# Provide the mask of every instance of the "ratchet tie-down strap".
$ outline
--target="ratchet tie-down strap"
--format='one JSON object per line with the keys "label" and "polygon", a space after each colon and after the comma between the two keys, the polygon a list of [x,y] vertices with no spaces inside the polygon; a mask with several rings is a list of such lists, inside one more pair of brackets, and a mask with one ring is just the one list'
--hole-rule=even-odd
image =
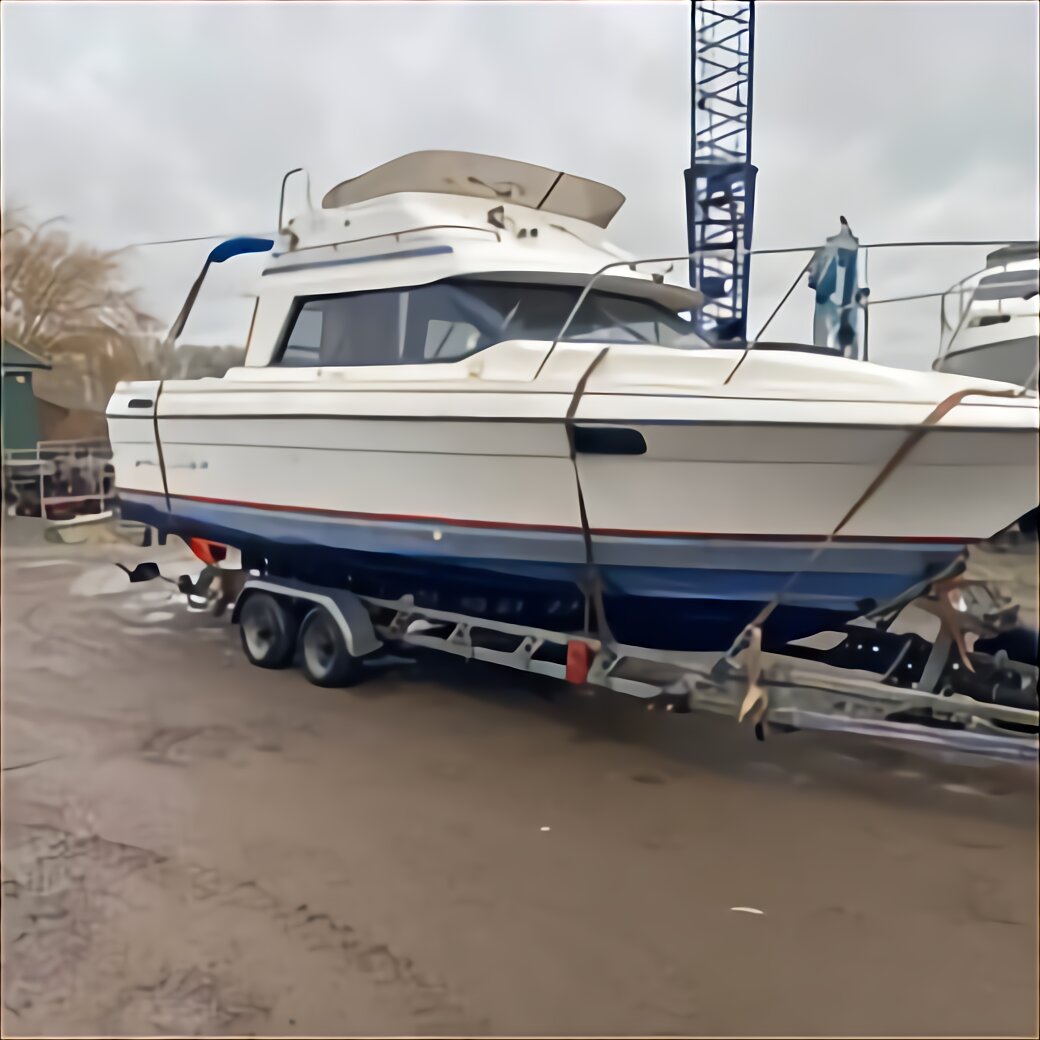
{"label": "ratchet tie-down strap", "polygon": [[[748,687],[738,715],[738,721],[749,718],[756,723],[761,722],[768,708],[768,692],[760,683],[762,668],[761,658],[762,626],[787,593],[804,573],[830,546],[835,538],[870,500],[923,438],[926,433],[967,397],[977,396],[1011,398],[1023,397],[1024,390],[965,389],[955,392],[944,399],[915,427],[865,490],[815,551],[802,569],[791,576],[780,591],[742,632],[726,656],[732,661],[744,650]],[[956,580],[939,583],[935,589],[939,599],[935,602],[923,601],[922,605],[936,615],[956,646],[966,667],[973,671],[968,660],[964,632],[970,629],[970,623],[963,620],[953,606],[952,598],[956,585]]]}
{"label": "ratchet tie-down strap", "polygon": [[587,605],[591,603],[595,607],[596,621],[595,631],[600,636],[612,641],[605,613],[602,577],[595,562],[591,533],[578,465],[574,429],[574,419],[582,396],[592,374],[609,351],[610,347],[604,347],[589,364],[577,383],[565,417],[565,426],[568,438],[570,459],[574,468],[578,502],[585,553],[586,573],[583,588]]}

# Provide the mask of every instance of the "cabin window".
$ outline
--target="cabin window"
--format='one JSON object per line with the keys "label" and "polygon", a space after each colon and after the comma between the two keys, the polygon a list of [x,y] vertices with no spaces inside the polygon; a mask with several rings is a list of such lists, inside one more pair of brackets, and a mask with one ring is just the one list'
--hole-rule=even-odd
{"label": "cabin window", "polygon": [[287,366],[315,366],[319,364],[322,324],[322,313],[320,309],[313,306],[314,300],[299,310],[282,357],[281,364]]}
{"label": "cabin window", "polygon": [[479,329],[470,323],[435,319],[431,319],[426,325],[426,332],[423,356],[424,360],[443,360],[461,357],[473,352],[480,345],[481,335]]}
{"label": "cabin window", "polygon": [[399,339],[400,311],[397,293],[380,292],[318,298],[306,301],[297,311],[280,363],[290,367],[313,366],[327,366],[331,367],[392,364],[399,360]]}
{"label": "cabin window", "polygon": [[[312,298],[299,301],[278,364],[288,366],[360,366],[448,362],[467,356],[507,339],[555,340],[580,294],[579,287],[459,278],[420,286]],[[581,341],[643,343],[695,348],[704,346],[687,319],[652,300],[595,290],[589,294],[568,329],[564,339]]]}

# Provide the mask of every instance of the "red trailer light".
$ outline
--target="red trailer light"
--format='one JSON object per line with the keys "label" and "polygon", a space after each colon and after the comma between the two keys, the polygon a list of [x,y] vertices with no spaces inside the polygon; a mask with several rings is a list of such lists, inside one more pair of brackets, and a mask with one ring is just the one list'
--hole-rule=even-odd
{"label": "red trailer light", "polygon": [[571,683],[580,685],[586,682],[591,661],[592,649],[588,644],[580,641],[569,641],[567,645],[566,672],[566,680]]}
{"label": "red trailer light", "polygon": [[226,558],[227,552],[227,546],[200,538],[189,538],[188,543],[189,547],[195,556],[207,565],[213,566]]}

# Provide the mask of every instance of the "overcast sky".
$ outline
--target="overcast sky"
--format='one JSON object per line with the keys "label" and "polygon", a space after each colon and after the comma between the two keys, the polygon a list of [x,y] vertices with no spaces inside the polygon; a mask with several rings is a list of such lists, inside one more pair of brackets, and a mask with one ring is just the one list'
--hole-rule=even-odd
{"label": "overcast sky", "polygon": [[[689,8],[685,2],[645,3],[51,3],[3,2],[3,202],[27,205],[40,217],[65,214],[74,233],[105,248],[148,239],[272,229],[281,175],[292,166],[310,169],[316,199],[333,184],[411,150],[450,148],[501,154],[611,183],[629,198],[610,230],[618,245],[647,256],[686,251],[683,172],[689,161]],[[1037,237],[1037,7],[1036,3],[759,3],[753,159],[760,169],[754,244],[764,248],[814,243],[835,232],[842,212],[862,241]],[[869,271],[874,296],[940,289],[976,268],[986,249],[875,256]],[[171,321],[207,246],[136,249],[126,266],[163,322]],[[938,314],[933,301],[892,323],[896,305],[870,329],[874,354],[905,351],[907,330],[934,338]],[[805,261],[787,258],[753,265],[752,331]],[[811,293],[800,288],[775,333],[809,337]]]}

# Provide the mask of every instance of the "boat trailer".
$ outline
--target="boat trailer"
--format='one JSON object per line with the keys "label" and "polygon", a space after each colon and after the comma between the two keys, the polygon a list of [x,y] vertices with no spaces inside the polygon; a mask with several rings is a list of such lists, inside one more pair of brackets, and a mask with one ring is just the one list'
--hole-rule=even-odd
{"label": "boat trailer", "polygon": [[[850,625],[845,636],[859,639],[860,648],[885,660],[875,668],[836,666],[824,651],[813,658],[763,652],[750,644],[735,654],[674,652],[619,644],[587,635],[541,629],[420,606],[410,595],[391,601],[289,579],[226,570],[226,575],[238,575],[231,620],[239,624],[246,657],[260,667],[277,668],[297,663],[308,680],[320,686],[354,685],[366,676],[365,659],[378,659],[379,651],[410,647],[445,653],[639,698],[651,709],[680,713],[705,710],[747,723],[760,741],[770,734],[815,730],[897,741],[948,754],[981,756],[1006,762],[1038,762],[1037,666],[1000,652],[967,655],[958,636],[944,628],[931,644],[914,635],[903,642],[924,644],[923,660],[914,666],[915,682],[901,677],[898,667],[908,655],[882,653],[883,630]],[[198,582],[182,579],[179,587],[197,604],[212,595],[216,567],[208,567]],[[994,591],[986,589],[996,607],[988,612],[1008,629],[1014,618]],[[965,693],[960,677],[989,682],[989,693]],[[975,631],[986,629],[976,617]]]}

